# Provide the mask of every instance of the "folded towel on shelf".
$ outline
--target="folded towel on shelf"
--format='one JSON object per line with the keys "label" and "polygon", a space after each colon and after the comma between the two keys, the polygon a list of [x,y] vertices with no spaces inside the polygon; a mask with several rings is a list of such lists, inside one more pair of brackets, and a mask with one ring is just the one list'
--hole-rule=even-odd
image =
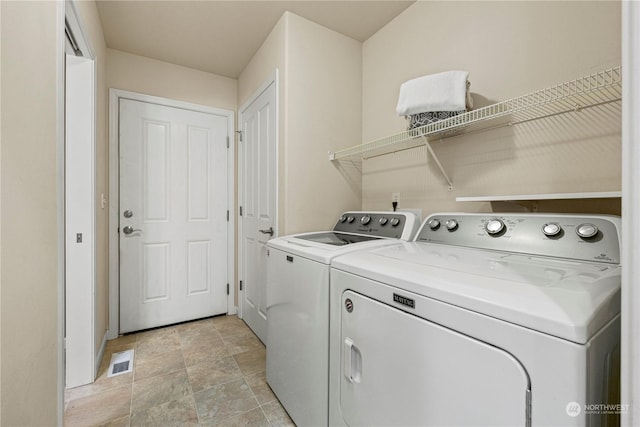
{"label": "folded towel on shelf", "polygon": [[465,112],[465,110],[460,111],[448,111],[428,112],[413,114],[406,117],[408,121],[408,126],[407,130],[414,129],[420,127],[442,120],[456,116]]}
{"label": "folded towel on shelf", "polygon": [[407,81],[401,85],[396,112],[401,116],[405,116],[427,112],[458,111],[465,110],[472,101],[469,95],[468,72],[462,71],[449,71],[421,77]]}

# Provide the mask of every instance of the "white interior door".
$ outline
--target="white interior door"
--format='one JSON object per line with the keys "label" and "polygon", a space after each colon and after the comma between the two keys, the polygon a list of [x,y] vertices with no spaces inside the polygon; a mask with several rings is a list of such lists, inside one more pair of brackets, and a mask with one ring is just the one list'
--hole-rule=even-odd
{"label": "white interior door", "polygon": [[73,55],[66,55],[65,119],[65,287],[66,387],[70,388],[93,382],[95,378],[96,350],[95,325],[95,227],[94,166],[95,162],[94,97],[94,60]]}
{"label": "white interior door", "polygon": [[277,142],[276,85],[275,77],[257,97],[241,110],[241,141],[239,145],[239,153],[241,168],[240,184],[241,216],[240,239],[240,315],[247,324],[262,341],[266,343],[266,242],[274,235],[277,223],[276,216],[277,180]]}
{"label": "white interior door", "polygon": [[120,98],[119,112],[120,120],[120,210],[119,214],[120,274],[120,333],[128,332],[190,320],[227,312],[227,199],[227,150],[228,136],[227,117],[184,109]]}

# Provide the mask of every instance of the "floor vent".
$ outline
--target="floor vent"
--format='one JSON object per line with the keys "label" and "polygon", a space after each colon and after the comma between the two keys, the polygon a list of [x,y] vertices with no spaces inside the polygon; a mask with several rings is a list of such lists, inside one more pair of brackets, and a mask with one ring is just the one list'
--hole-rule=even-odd
{"label": "floor vent", "polygon": [[107,376],[111,377],[127,373],[133,372],[133,366],[134,350],[129,350],[121,352],[112,354]]}

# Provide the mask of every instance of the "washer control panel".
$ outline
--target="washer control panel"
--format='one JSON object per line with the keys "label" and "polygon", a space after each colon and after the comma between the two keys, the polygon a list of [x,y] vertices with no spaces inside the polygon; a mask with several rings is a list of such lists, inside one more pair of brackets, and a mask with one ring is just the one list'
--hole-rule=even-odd
{"label": "washer control panel", "polygon": [[417,221],[416,217],[413,213],[405,212],[344,212],[338,219],[333,231],[368,235],[409,240],[413,238],[413,234],[417,228]]}
{"label": "washer control panel", "polygon": [[620,260],[620,221],[619,217],[604,215],[524,214],[495,214],[442,213],[432,215],[426,219],[416,237],[416,241],[529,254],[619,264]]}

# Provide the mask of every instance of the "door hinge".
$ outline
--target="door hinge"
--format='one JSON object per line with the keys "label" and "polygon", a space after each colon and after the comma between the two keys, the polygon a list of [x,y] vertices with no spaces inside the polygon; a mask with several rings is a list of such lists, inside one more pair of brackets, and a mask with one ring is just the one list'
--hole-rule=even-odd
{"label": "door hinge", "polygon": [[242,291],[243,289],[243,282],[241,279],[239,282],[239,290]]}
{"label": "door hinge", "polygon": [[230,148],[230,140],[229,136],[226,137],[227,149]]}
{"label": "door hinge", "polygon": [[239,130],[235,132],[238,133],[239,137],[239,142],[243,142],[243,131]]}
{"label": "door hinge", "polygon": [[227,222],[229,222],[230,218],[230,213],[228,209],[227,211]]}
{"label": "door hinge", "polygon": [[239,206],[239,216],[241,216],[242,218],[243,214],[243,207],[241,206]]}
{"label": "door hinge", "polygon": [[230,286],[228,282],[226,285],[226,292],[228,296],[230,293]]}

